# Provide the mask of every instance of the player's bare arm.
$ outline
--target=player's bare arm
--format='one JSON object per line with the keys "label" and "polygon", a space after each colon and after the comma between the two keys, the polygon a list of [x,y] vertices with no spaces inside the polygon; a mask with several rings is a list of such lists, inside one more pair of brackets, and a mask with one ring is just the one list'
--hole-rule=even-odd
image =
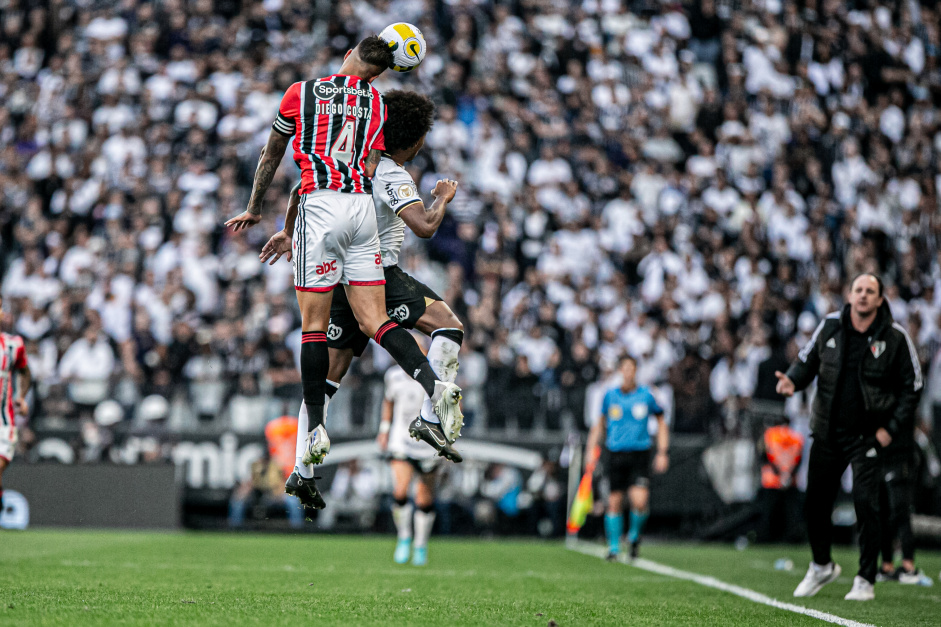
{"label": "player's bare arm", "polygon": [[32,385],[32,379],[31,372],[28,366],[24,366],[16,371],[18,378],[18,393],[15,402],[16,413],[22,416],[27,416],[29,409],[26,397]]}
{"label": "player's bare arm", "polygon": [[431,194],[435,199],[431,206],[426,208],[423,202],[411,203],[400,212],[399,216],[416,235],[422,238],[430,238],[439,228],[445,214],[446,206],[455,196],[458,183],[450,179],[438,180]]}
{"label": "player's bare arm", "polygon": [[249,227],[260,222],[262,215],[263,199],[275,175],[284,155],[287,146],[291,138],[272,129],[266,144],[262,149],[255,175],[248,207],[245,212],[227,221],[224,226],[232,227],[235,232]]}
{"label": "player's bare arm", "polygon": [[365,173],[368,178],[373,178],[382,157],[382,152],[376,149],[371,149],[367,156],[365,163]]}
{"label": "player's bare arm", "polygon": [[658,429],[656,438],[657,450],[653,464],[653,468],[656,473],[661,474],[667,471],[669,467],[669,459],[668,455],[669,441],[669,430],[663,414],[661,414],[656,417],[658,424]]}
{"label": "player's bare arm", "polygon": [[382,404],[381,413],[381,419],[379,427],[379,431],[376,440],[380,450],[385,451],[388,449],[389,435],[392,425],[394,405],[392,401],[384,399]]}
{"label": "player's bare arm", "polygon": [[291,191],[286,212],[284,228],[270,238],[263,248],[259,256],[262,263],[266,263],[270,259],[269,265],[273,265],[282,255],[286,255],[287,262],[292,260],[292,244],[295,222],[299,206],[301,182],[299,181]]}

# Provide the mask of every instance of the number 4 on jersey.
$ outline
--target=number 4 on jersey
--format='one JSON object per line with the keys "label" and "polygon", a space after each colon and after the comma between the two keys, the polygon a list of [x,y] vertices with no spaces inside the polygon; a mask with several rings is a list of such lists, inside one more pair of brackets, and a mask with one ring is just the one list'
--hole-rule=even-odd
{"label": "number 4 on jersey", "polygon": [[344,125],[330,152],[330,156],[334,159],[347,165],[351,163],[353,156],[355,142],[354,138],[355,130],[355,122],[349,119]]}

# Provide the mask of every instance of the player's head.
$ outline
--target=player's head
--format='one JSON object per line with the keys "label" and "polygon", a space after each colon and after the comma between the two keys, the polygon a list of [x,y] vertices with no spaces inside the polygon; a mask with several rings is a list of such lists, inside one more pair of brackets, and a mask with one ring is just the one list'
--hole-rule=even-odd
{"label": "player's head", "polygon": [[370,82],[395,63],[393,52],[386,42],[377,36],[369,36],[364,39],[353,49],[347,52],[344,58],[344,63],[339,74],[348,74],[356,76]]}
{"label": "player's head", "polygon": [[876,311],[883,304],[883,283],[879,277],[870,273],[863,273],[854,278],[851,284],[850,289],[849,303],[853,312],[860,316],[866,317]]}
{"label": "player's head", "polygon": [[423,146],[425,137],[434,122],[435,106],[429,98],[416,92],[400,90],[391,90],[385,94],[383,98],[387,108],[388,117],[384,127],[385,149],[386,153],[403,157],[403,161],[411,160]]}
{"label": "player's head", "polygon": [[629,355],[624,355],[619,359],[618,366],[618,370],[622,378],[622,387],[626,389],[633,388],[635,384],[637,364],[635,359]]}

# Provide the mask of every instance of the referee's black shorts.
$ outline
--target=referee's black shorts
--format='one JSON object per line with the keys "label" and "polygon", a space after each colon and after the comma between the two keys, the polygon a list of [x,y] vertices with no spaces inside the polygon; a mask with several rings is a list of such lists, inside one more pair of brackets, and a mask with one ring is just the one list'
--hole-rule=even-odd
{"label": "referee's black shorts", "polygon": [[650,449],[638,451],[607,451],[607,474],[611,491],[624,491],[633,486],[648,487],[650,482]]}
{"label": "referee's black shorts", "polygon": [[[429,287],[407,274],[396,265],[384,268],[385,282],[385,293],[387,314],[401,326],[407,329],[412,329],[425,312],[426,308],[431,302],[444,300]],[[339,349],[352,349],[355,356],[360,357],[371,339],[361,331],[350,306],[344,289],[339,285],[333,292],[330,320],[327,335],[328,347]]]}

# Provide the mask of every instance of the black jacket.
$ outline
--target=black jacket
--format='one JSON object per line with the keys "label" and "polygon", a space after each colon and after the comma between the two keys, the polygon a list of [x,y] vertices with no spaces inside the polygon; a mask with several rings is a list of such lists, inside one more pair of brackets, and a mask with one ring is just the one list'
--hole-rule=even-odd
{"label": "black jacket", "polygon": [[[859,426],[863,436],[870,437],[881,427],[886,429],[893,438],[893,448],[911,446],[914,433],[914,418],[923,379],[914,344],[902,326],[894,322],[888,304],[884,301],[869,331],[869,349],[861,363],[846,365],[857,368],[866,412],[860,419],[865,422]],[[803,390],[818,376],[817,393],[813,403],[811,429],[815,437],[827,438],[833,401],[843,364],[843,353],[846,330],[850,328],[850,308],[848,304],[841,312],[833,312],[822,321],[787,373],[797,390]]]}

